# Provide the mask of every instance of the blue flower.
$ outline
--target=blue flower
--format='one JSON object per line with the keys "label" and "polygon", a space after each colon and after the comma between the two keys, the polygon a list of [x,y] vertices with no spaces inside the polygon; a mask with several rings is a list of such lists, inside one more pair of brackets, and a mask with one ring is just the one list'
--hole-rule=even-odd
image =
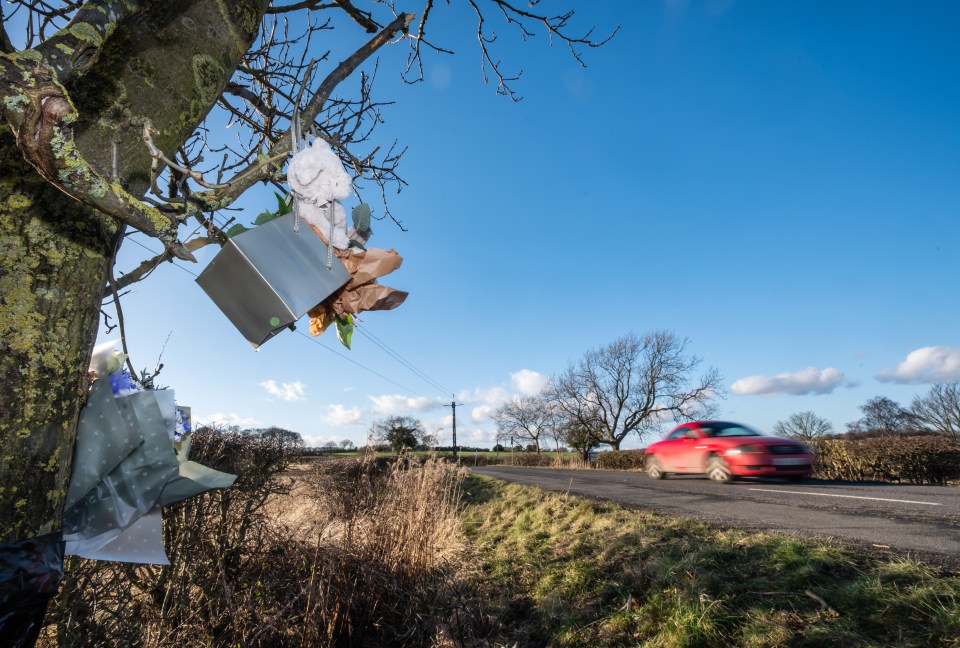
{"label": "blue flower", "polygon": [[127,370],[121,370],[110,374],[109,378],[112,390],[115,396],[123,396],[141,391],[143,389],[134,382],[130,374]]}
{"label": "blue flower", "polygon": [[184,436],[192,431],[189,419],[185,411],[178,406],[176,409],[177,415],[174,436],[174,442],[180,442]]}

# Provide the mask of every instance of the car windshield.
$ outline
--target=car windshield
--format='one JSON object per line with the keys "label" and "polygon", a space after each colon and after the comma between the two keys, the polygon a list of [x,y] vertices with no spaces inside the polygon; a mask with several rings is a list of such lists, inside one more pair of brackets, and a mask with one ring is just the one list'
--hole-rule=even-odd
{"label": "car windshield", "polygon": [[753,436],[761,436],[760,433],[744,426],[735,424],[715,424],[708,426],[702,426],[703,431],[710,437],[730,437]]}

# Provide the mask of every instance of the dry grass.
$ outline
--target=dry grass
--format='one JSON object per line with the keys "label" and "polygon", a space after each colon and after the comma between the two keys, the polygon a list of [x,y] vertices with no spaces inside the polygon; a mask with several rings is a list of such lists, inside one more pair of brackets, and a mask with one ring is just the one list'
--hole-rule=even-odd
{"label": "dry grass", "polygon": [[[277,521],[299,537],[354,553],[359,560],[378,562],[393,571],[410,573],[441,568],[464,550],[457,513],[462,473],[451,464],[428,459],[422,462],[415,460],[384,464],[373,459],[317,461],[298,487],[296,497],[278,501]],[[281,510],[284,502],[288,511]]]}
{"label": "dry grass", "polygon": [[469,592],[459,557],[466,550],[456,514],[463,474],[452,464],[432,460],[388,462],[371,458],[322,460],[303,465],[292,465],[297,449],[284,439],[264,439],[232,430],[209,430],[196,436],[193,456],[204,464],[240,475],[236,487],[189,500],[164,511],[165,541],[172,564],[166,568],[70,559],[67,577],[48,615],[40,646],[288,646],[475,646],[482,620]]}
{"label": "dry grass", "polygon": [[370,458],[317,461],[298,484],[298,497],[278,503],[277,520],[292,535],[311,542],[317,555],[328,559],[314,575],[319,596],[311,601],[310,614],[327,620],[320,633],[304,637],[320,642],[314,645],[333,645],[339,636],[351,638],[351,645],[461,645],[473,642],[478,606],[460,603],[470,598],[459,559],[467,550],[460,528],[457,510],[463,473],[451,464],[430,459],[390,462]]}

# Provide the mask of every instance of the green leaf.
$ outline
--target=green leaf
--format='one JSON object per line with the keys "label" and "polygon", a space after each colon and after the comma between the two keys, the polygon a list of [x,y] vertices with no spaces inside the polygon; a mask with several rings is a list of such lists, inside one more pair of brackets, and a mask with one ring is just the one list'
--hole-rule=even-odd
{"label": "green leaf", "polygon": [[257,215],[254,221],[254,225],[261,225],[268,222],[274,218],[272,212],[266,210]]}
{"label": "green leaf", "polygon": [[335,317],[337,328],[338,340],[349,350],[351,347],[352,336],[354,329],[353,321],[351,315],[347,314],[346,318]]}
{"label": "green leaf", "polygon": [[277,202],[278,207],[276,212],[272,212],[268,209],[265,210],[256,217],[254,224],[259,226],[280,217],[293,211],[292,204],[287,204],[285,197],[277,192],[274,192]]}
{"label": "green leaf", "polygon": [[278,208],[276,214],[277,217],[282,216],[286,214],[291,213],[293,209],[292,205],[292,201],[289,203],[287,202],[285,197],[277,192],[274,193],[277,199],[278,204]]}
{"label": "green leaf", "polygon": [[273,213],[268,210],[265,210],[258,215],[254,221],[254,225],[261,225],[266,223],[277,218],[277,215]]}
{"label": "green leaf", "polygon": [[353,222],[355,229],[359,232],[364,233],[370,230],[371,212],[369,205],[365,203],[362,203],[353,208],[352,213]]}
{"label": "green leaf", "polygon": [[241,224],[235,224],[224,232],[227,237],[233,237],[244,232],[248,231],[248,228]]}

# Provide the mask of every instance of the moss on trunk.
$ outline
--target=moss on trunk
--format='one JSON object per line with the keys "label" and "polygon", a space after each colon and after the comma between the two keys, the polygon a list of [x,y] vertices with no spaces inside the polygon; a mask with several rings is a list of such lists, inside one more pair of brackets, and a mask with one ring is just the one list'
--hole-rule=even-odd
{"label": "moss on trunk", "polygon": [[0,413],[0,542],[9,542],[59,528],[59,518],[69,473],[79,403],[87,385],[85,371],[98,322],[100,295],[117,226],[84,209],[45,182],[23,160],[8,127],[0,128],[0,167],[5,171],[0,184]]}

